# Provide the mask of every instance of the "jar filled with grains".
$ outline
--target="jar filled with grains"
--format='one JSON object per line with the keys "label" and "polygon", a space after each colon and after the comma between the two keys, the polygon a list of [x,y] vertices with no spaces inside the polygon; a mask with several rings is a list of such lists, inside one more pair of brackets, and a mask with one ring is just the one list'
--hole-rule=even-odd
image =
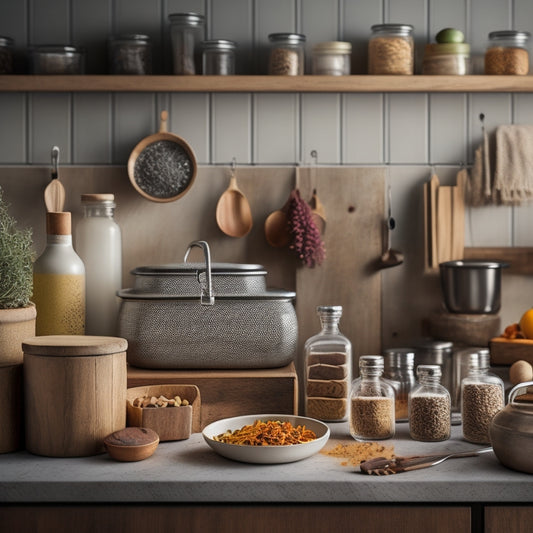
{"label": "jar filled with grains", "polygon": [[270,49],[268,73],[272,75],[304,75],[305,54],[304,50],[306,39],[305,35],[293,33],[273,33],[268,36],[270,43]]}
{"label": "jar filled with grains", "polygon": [[109,70],[111,74],[122,75],[146,75],[152,73],[152,46],[150,36],[139,34],[129,34],[109,37],[108,44]]}
{"label": "jar filled with grains", "polygon": [[204,75],[231,75],[235,74],[235,55],[236,43],[229,40],[217,39],[219,40],[208,40],[202,42],[202,71]]}
{"label": "jar filled with grains", "polygon": [[380,24],[371,26],[372,33],[368,46],[368,73],[372,75],[412,75],[414,72],[414,49],[413,26],[405,24]]}
{"label": "jar filled with grains", "polygon": [[418,365],[417,370],[418,384],[409,395],[409,421],[411,439],[427,442],[442,441],[449,439],[451,431],[451,401],[449,391],[440,384],[441,370],[440,365]]}
{"label": "jar filled with grains", "polygon": [[13,52],[14,40],[9,37],[0,36],[0,74],[13,74]]}
{"label": "jar filled with grains", "polygon": [[485,74],[494,75],[527,75],[529,71],[529,57],[528,44],[530,37],[530,33],[518,31],[494,31],[489,34],[489,43],[485,55]]}
{"label": "jar filled with grains", "polygon": [[394,349],[388,349],[384,351],[385,368],[384,377],[388,379],[395,391],[395,420],[405,422],[408,420],[408,397],[409,393],[416,385],[416,380],[413,372],[415,353],[411,348],[398,348]]}
{"label": "jar filled with grains", "polygon": [[490,443],[489,429],[491,420],[504,406],[504,383],[498,376],[489,373],[490,363],[490,355],[488,351],[479,352],[470,354],[468,376],[463,379],[461,383],[462,412],[463,434],[465,440],[473,443],[486,444]]}
{"label": "jar filled with grains", "polygon": [[312,73],[316,75],[331,75],[336,76],[345,75],[349,75],[351,70],[351,54],[352,46],[350,42],[333,41],[331,42],[324,42],[316,44],[313,48],[312,65]]}
{"label": "jar filled with grains", "polygon": [[395,433],[395,395],[393,387],[382,377],[384,366],[384,357],[375,355],[362,355],[359,360],[360,377],[353,381],[351,390],[350,415],[350,432],[353,438],[358,441],[379,440],[392,438]]}
{"label": "jar filled with grains", "polygon": [[205,21],[205,16],[195,13],[190,12],[186,13],[177,13],[169,14],[168,18],[170,22],[170,31],[173,61],[173,73],[179,75],[194,75],[199,73],[201,64],[197,57],[199,44],[203,37]]}
{"label": "jar filled with grains", "polygon": [[317,311],[322,327],[321,331],[307,340],[304,346],[305,356],[305,412],[307,416],[330,422],[347,420],[349,407],[348,400],[351,381],[352,355],[351,342],[339,331],[339,323],[342,313],[342,306],[318,306]]}

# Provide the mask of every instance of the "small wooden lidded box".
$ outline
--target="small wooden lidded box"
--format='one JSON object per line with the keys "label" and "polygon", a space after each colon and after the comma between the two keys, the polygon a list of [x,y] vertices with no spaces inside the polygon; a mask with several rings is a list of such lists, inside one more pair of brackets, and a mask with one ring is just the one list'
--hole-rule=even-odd
{"label": "small wooden lidded box", "polygon": [[[127,426],[143,427],[151,429],[159,435],[160,441],[183,440],[189,438],[192,432],[201,432],[200,414],[201,408],[200,391],[196,385],[188,385],[169,384],[165,385],[156,385],[131,388],[127,390]],[[170,399],[178,396],[183,400],[187,400],[189,405],[182,405],[178,407],[157,407],[153,408],[147,407],[143,408],[134,406],[133,403],[136,398],[151,397],[159,398],[161,396]]]}

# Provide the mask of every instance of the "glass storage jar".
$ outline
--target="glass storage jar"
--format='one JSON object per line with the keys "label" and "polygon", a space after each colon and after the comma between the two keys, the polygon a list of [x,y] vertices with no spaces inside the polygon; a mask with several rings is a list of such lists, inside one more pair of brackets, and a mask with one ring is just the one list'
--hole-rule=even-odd
{"label": "glass storage jar", "polygon": [[304,50],[306,39],[305,35],[293,33],[273,33],[268,36],[270,44],[270,49],[268,73],[272,75],[304,75],[305,52]]}
{"label": "glass storage jar", "polygon": [[404,422],[408,420],[408,397],[409,393],[416,385],[416,380],[414,374],[414,359],[415,355],[413,350],[409,348],[398,348],[394,349],[388,349],[384,351],[384,358],[385,366],[384,377],[388,379],[395,391],[395,418],[397,422],[400,421]]}
{"label": "glass storage jar", "polygon": [[198,57],[198,52],[199,44],[203,37],[205,18],[202,14],[190,13],[177,13],[169,15],[173,62],[173,70],[174,74],[183,75],[193,75],[200,72],[200,68],[201,62]]}
{"label": "glass storage jar", "polygon": [[417,369],[418,385],[409,393],[409,419],[410,435],[412,439],[426,442],[443,441],[449,439],[451,431],[451,401],[449,391],[440,384],[441,370],[440,365],[419,365]]}
{"label": "glass storage jar", "polygon": [[530,32],[510,31],[496,31],[489,33],[489,41],[485,55],[485,74],[496,75],[527,75],[529,71],[529,55],[528,44],[530,37]]}
{"label": "glass storage jar", "polygon": [[202,42],[202,71],[204,75],[231,75],[235,74],[235,55],[236,43],[229,40],[217,39],[219,40],[208,40]]}
{"label": "glass storage jar", "polygon": [[84,48],[67,45],[38,45],[30,48],[30,73],[44,75],[55,74],[59,75],[72,74],[85,74],[85,57],[86,53]]}
{"label": "glass storage jar", "polygon": [[351,342],[339,331],[339,322],[342,315],[342,306],[318,306],[317,311],[321,324],[321,331],[307,340],[304,346],[305,358],[305,412],[307,416],[330,422],[347,420],[349,407],[348,400],[351,382],[352,356]]}
{"label": "glass storage jar", "polygon": [[13,73],[13,52],[14,40],[9,37],[0,36],[0,74],[9,74]]}
{"label": "glass storage jar", "polygon": [[352,384],[350,399],[350,432],[353,438],[358,441],[379,440],[393,438],[395,431],[395,395],[393,387],[382,377],[384,366],[384,360],[382,356],[374,355],[362,355],[359,360],[360,377],[354,380]]}
{"label": "glass storage jar", "polygon": [[152,46],[150,37],[142,34],[129,34],[110,37],[108,41],[108,50],[109,70],[111,74],[118,74],[146,75],[152,73]]}
{"label": "glass storage jar", "polygon": [[371,27],[372,32],[368,46],[368,72],[372,75],[412,75],[414,72],[414,49],[413,26],[406,24],[378,24]]}
{"label": "glass storage jar", "polygon": [[424,55],[422,67],[422,74],[427,75],[466,75],[470,73],[470,45],[466,43],[433,43],[426,45]]}
{"label": "glass storage jar", "polygon": [[312,73],[316,75],[332,75],[336,76],[345,75],[349,75],[351,70],[351,56],[352,46],[350,42],[334,41],[317,43],[313,48],[312,53]]}
{"label": "glass storage jar", "polygon": [[501,378],[489,373],[490,363],[490,355],[488,350],[483,352],[471,353],[469,361],[469,373],[461,382],[463,436],[469,442],[481,444],[489,444],[491,439],[489,433],[491,420],[498,412],[504,408],[504,384]]}

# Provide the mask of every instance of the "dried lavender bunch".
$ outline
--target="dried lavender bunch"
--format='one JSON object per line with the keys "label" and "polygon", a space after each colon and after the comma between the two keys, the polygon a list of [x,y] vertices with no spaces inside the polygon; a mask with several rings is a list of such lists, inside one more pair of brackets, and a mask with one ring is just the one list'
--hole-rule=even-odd
{"label": "dried lavender bunch", "polygon": [[301,199],[299,190],[295,189],[291,193],[289,200],[288,210],[287,214],[289,231],[291,238],[290,249],[294,250],[305,266],[312,268],[322,263],[325,258],[325,247],[318,229],[312,217],[312,211],[308,203]]}

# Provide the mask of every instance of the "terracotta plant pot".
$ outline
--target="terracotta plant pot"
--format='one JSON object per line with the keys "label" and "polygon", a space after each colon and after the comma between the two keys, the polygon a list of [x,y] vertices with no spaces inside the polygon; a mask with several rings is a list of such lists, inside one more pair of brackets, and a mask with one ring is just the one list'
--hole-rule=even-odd
{"label": "terracotta plant pot", "polygon": [[33,303],[28,306],[23,308],[5,309],[0,309],[0,366],[19,364],[23,362],[22,340],[35,335],[35,331],[36,309]]}

